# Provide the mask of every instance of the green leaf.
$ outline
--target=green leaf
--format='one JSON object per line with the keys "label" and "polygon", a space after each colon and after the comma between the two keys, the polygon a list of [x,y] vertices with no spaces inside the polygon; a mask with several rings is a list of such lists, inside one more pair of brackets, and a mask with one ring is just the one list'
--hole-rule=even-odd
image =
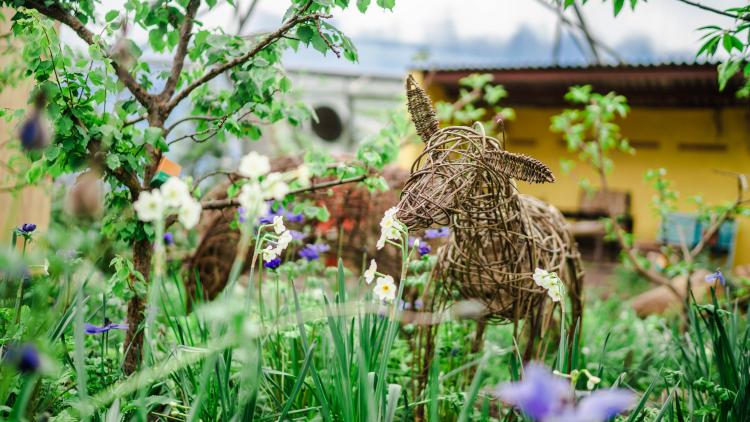
{"label": "green leaf", "polygon": [[161,52],[165,47],[165,43],[163,39],[164,37],[164,32],[158,29],[152,29],[149,33],[149,43],[157,52]]}
{"label": "green leaf", "polygon": [[371,0],[357,0],[357,6],[358,10],[362,13],[365,13],[369,7]]}
{"label": "green leaf", "polygon": [[114,170],[120,167],[121,163],[119,157],[115,154],[108,154],[105,161],[107,166],[109,169]]}
{"label": "green leaf", "polygon": [[395,0],[377,0],[377,4],[382,8],[390,10],[392,10],[395,5]]}
{"label": "green leaf", "polygon": [[107,12],[105,16],[105,18],[106,22],[111,22],[115,20],[119,15],[119,10],[110,10],[112,11]]}
{"label": "green leaf", "polygon": [[614,16],[618,16],[624,6],[625,0],[615,0],[613,1],[614,11]]}
{"label": "green leaf", "polygon": [[304,44],[309,44],[316,32],[309,26],[301,26],[297,28],[296,33],[301,42],[306,43]]}

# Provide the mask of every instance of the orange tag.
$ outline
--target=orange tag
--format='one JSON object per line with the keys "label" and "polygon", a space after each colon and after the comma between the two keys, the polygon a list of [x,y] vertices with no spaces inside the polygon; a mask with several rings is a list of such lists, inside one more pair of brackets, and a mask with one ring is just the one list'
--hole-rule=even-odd
{"label": "orange tag", "polygon": [[179,177],[181,170],[181,166],[165,157],[162,157],[161,161],[160,161],[156,172],[163,172],[171,176],[175,177]]}

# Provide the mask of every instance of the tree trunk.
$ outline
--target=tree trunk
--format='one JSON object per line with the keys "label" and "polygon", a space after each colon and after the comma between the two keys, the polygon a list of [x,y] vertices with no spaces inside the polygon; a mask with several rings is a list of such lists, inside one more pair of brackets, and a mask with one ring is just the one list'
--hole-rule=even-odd
{"label": "tree trunk", "polygon": [[[142,352],[144,339],[142,326],[145,318],[145,305],[147,298],[136,295],[131,298],[128,304],[127,320],[129,325],[125,341],[125,351],[124,370],[126,374],[131,374],[139,369],[142,359]],[[139,240],[133,244],[133,260],[135,269],[142,274],[148,286],[151,270],[152,244],[147,240]]]}

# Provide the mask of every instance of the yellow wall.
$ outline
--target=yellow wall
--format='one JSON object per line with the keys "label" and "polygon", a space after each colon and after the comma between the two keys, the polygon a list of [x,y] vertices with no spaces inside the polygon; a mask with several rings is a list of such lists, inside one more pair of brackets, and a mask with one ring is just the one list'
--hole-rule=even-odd
{"label": "yellow wall", "polygon": [[[695,207],[687,199],[699,194],[710,204],[732,201],[736,196],[736,179],[716,173],[714,169],[741,172],[750,175],[750,111],[740,108],[729,108],[718,111],[707,109],[634,108],[626,119],[619,122],[624,136],[633,141],[655,141],[659,146],[655,149],[639,149],[634,156],[616,152],[613,156],[615,168],[610,177],[611,189],[629,191],[637,238],[644,241],[654,241],[658,231],[659,220],[653,213],[651,202],[654,192],[642,178],[647,169],[666,168],[675,188],[680,194],[679,211],[694,211]],[[574,155],[567,151],[561,135],[550,132],[550,117],[562,111],[555,108],[516,108],[517,119],[507,124],[508,150],[530,155],[550,166],[557,178],[556,183],[544,185],[519,184],[519,191],[537,196],[564,210],[576,210],[579,198],[579,180],[585,177],[598,186],[598,178],[587,168],[579,164],[570,174],[563,174],[560,169],[560,159],[575,159]],[[735,265],[750,264],[750,221],[740,218]],[[678,149],[680,143],[727,144],[725,151],[691,151]],[[441,98],[443,93],[430,91],[432,98]]]}

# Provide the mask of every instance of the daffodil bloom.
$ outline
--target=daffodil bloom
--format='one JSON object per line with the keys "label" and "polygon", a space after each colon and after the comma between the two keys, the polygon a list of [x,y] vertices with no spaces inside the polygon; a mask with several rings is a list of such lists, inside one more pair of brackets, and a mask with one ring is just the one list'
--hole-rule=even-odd
{"label": "daffodil bloom", "polygon": [[372,259],[369,267],[364,273],[364,278],[367,284],[371,284],[374,279],[376,274],[377,269],[377,265],[376,260]]}
{"label": "daffodil bloom", "polygon": [[382,301],[390,302],[395,299],[396,295],[396,286],[394,280],[391,276],[385,275],[386,276],[379,277],[376,281],[376,285],[373,291],[376,296]]}
{"label": "daffodil bloom", "polygon": [[144,222],[150,222],[158,220],[162,218],[165,210],[164,202],[160,193],[157,189],[152,191],[147,191],[141,192],[137,200],[133,205],[139,219]]}
{"label": "daffodil bloom", "polygon": [[289,192],[289,186],[283,181],[283,177],[281,173],[269,173],[266,178],[261,184],[262,190],[268,195],[276,200],[280,200],[284,198]]}
{"label": "daffodil bloom", "polygon": [[563,284],[559,277],[553,272],[549,272],[543,269],[537,268],[532,277],[536,284],[546,290],[548,295],[554,302],[558,302],[562,299],[563,293]]}
{"label": "daffodil bloom", "polygon": [[394,215],[398,212],[398,208],[392,207],[386,211],[380,223],[381,231],[381,235],[376,245],[377,249],[381,249],[384,247],[387,240],[398,240],[400,237],[399,228],[400,230],[400,224]]}
{"label": "daffodil bloom", "polygon": [[279,235],[286,231],[286,228],[283,221],[283,216],[278,215],[280,216],[275,216],[273,219],[273,224],[274,230],[277,235]]}
{"label": "daffodil bloom", "polygon": [[169,207],[179,208],[184,203],[192,199],[188,187],[182,180],[177,177],[171,177],[161,186],[160,191],[165,205]]}
{"label": "daffodil bloom", "polygon": [[268,158],[254,151],[253,150],[241,159],[238,171],[242,176],[249,178],[256,179],[267,174],[271,169],[270,162]]}
{"label": "daffodil bloom", "polygon": [[178,213],[178,219],[183,226],[187,229],[191,229],[196,226],[200,219],[202,208],[201,204],[197,201],[191,198],[181,204]]}
{"label": "daffodil bloom", "polygon": [[289,244],[293,239],[292,235],[289,231],[285,231],[279,236],[277,246],[279,253],[285,249],[286,249]]}

